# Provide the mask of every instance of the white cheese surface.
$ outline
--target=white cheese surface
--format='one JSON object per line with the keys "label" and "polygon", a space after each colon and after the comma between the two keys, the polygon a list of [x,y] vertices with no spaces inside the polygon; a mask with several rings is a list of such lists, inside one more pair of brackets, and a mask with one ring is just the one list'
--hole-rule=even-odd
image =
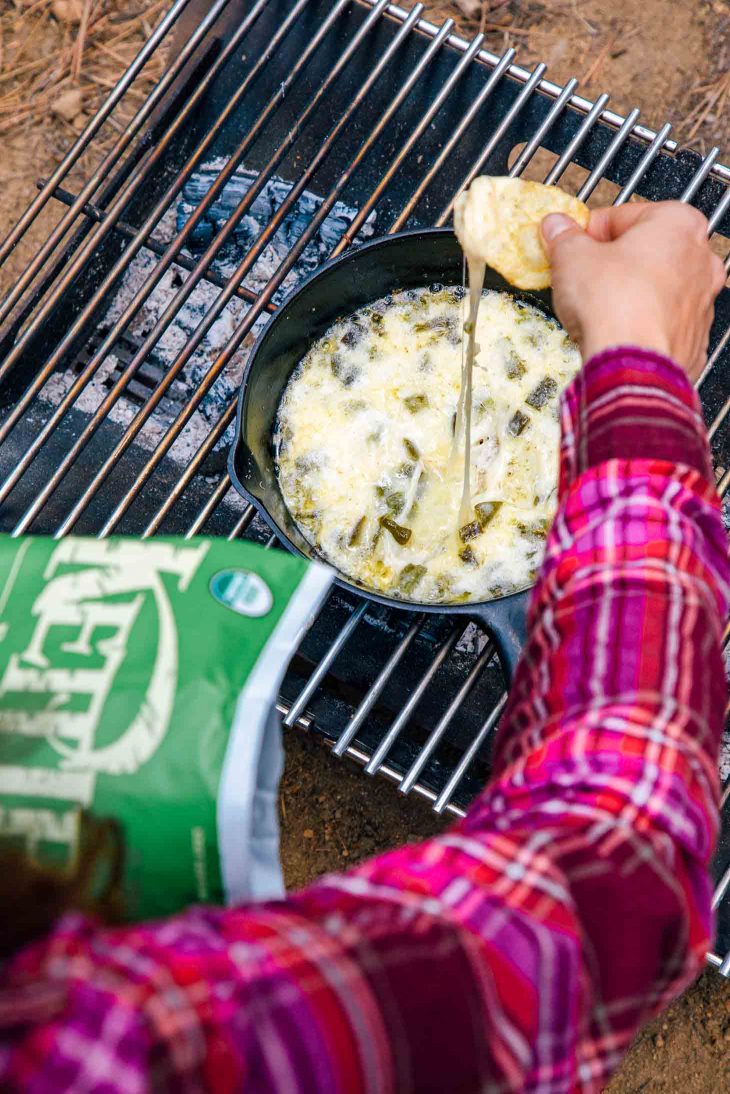
{"label": "white cheese surface", "polygon": [[396,293],[335,324],[311,349],[290,378],[281,402],[275,440],[280,485],[285,502],[305,537],[344,575],[373,590],[419,602],[483,601],[524,587],[532,581],[542,555],[545,531],[554,513],[558,462],[558,395],[579,368],[579,353],[560,326],[535,307],[501,292],[484,292],[478,316],[472,400],[471,481],[472,524],[459,530],[464,451],[454,451],[453,431],[461,380],[462,328],[467,309],[462,289],[431,288]]}

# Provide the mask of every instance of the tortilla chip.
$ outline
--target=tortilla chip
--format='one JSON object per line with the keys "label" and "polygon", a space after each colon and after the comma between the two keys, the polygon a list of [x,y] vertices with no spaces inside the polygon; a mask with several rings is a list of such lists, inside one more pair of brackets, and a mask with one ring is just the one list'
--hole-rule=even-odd
{"label": "tortilla chip", "polygon": [[528,290],[547,288],[551,282],[550,266],[543,247],[540,225],[543,218],[552,213],[567,213],[582,229],[588,225],[589,209],[584,203],[556,187],[517,178],[483,176],[474,179],[468,189],[457,197],[454,209],[454,226],[457,237],[467,255],[485,262],[515,287]]}

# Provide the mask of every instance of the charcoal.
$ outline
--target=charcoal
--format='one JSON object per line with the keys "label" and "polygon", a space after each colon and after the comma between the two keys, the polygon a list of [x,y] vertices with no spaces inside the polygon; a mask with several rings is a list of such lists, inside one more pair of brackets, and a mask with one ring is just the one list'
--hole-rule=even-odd
{"label": "charcoal", "polygon": [[[293,184],[275,175],[265,184],[235,228],[230,239],[213,260],[213,268],[224,276],[230,275],[290,193]],[[267,267],[264,278],[256,277],[256,267],[244,282],[256,291],[267,280],[301,236],[323,203],[323,198],[305,189],[285,216],[279,229],[255,266]],[[194,256],[203,251],[226,223],[258,177],[257,172],[239,166],[188,237],[187,248]],[[338,201],[324,220],[297,262],[294,283],[311,272],[324,261],[357,215],[357,210]],[[183,187],[176,213],[176,230],[181,231],[220,173],[222,160],[196,171]],[[361,237],[366,238],[373,234],[375,217],[371,214],[360,230]],[[278,304],[293,285],[288,277],[284,285],[274,294],[273,301]]]}

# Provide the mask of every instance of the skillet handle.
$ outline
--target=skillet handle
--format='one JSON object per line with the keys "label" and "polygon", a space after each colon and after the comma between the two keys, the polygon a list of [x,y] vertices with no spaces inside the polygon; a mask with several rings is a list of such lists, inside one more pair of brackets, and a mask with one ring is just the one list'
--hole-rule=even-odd
{"label": "skillet handle", "polygon": [[487,628],[493,637],[508,686],[512,683],[518,661],[527,639],[527,609],[529,597],[529,590],[523,591],[485,605],[484,614],[477,612],[480,620]]}

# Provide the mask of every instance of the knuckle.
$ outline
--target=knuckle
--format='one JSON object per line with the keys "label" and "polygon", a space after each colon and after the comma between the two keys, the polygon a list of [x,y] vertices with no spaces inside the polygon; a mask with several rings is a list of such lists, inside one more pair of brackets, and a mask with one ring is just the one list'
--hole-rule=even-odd
{"label": "knuckle", "polygon": [[666,217],[667,221],[671,220],[674,231],[684,231],[691,234],[704,237],[706,232],[707,220],[704,214],[690,204],[678,201],[669,201],[658,204],[656,208],[662,212],[663,217]]}
{"label": "knuckle", "polygon": [[705,216],[701,211],[689,204],[678,202],[677,204],[681,213],[684,223],[690,228],[700,231],[704,234],[706,230],[707,220]]}

